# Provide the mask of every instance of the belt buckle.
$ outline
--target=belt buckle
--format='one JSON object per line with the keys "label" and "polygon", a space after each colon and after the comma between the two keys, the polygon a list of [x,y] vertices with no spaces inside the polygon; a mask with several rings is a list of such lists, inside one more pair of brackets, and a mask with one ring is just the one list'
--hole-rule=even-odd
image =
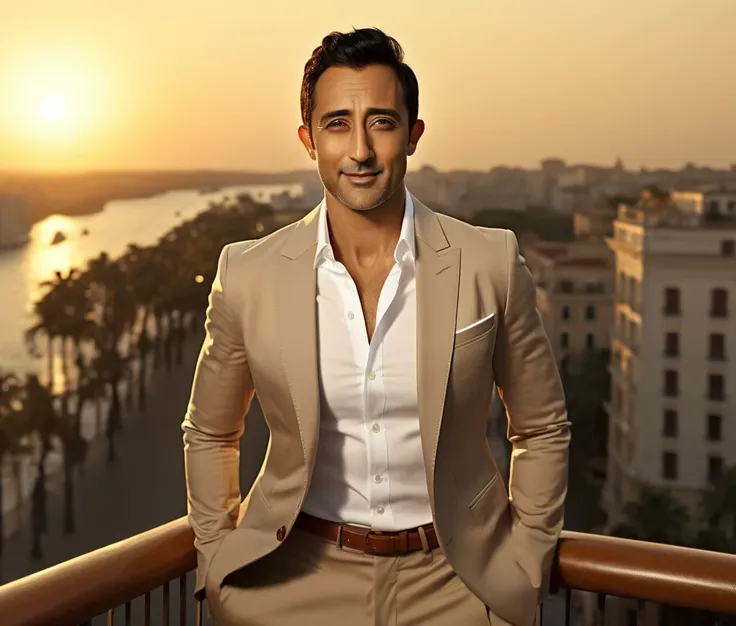
{"label": "belt buckle", "polygon": [[[370,530],[364,534],[364,552],[379,555],[406,554],[409,552],[408,545],[408,530],[386,533],[382,531],[374,531]],[[384,536],[391,542],[391,548],[387,550],[380,550],[376,545],[371,543],[371,537]]]}

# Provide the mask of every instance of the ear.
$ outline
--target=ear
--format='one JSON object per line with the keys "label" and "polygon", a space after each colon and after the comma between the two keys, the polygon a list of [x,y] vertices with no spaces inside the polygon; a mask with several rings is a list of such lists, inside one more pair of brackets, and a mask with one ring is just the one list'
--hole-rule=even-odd
{"label": "ear", "polygon": [[307,126],[301,125],[298,129],[298,136],[301,142],[304,146],[311,160],[316,160],[316,152],[313,146],[310,130]]}
{"label": "ear", "polygon": [[415,153],[417,145],[423,134],[425,129],[425,125],[424,120],[418,119],[415,123],[410,133],[409,142],[407,146],[407,156],[411,156]]}

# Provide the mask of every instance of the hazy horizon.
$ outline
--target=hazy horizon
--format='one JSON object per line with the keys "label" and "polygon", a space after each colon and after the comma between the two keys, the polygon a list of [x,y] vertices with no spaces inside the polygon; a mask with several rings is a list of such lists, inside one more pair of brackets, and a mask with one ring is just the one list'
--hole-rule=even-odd
{"label": "hazy horizon", "polygon": [[583,0],[527,0],[510,4],[489,0],[469,0],[461,13],[457,5],[430,5],[413,0],[399,4],[383,0],[355,9],[334,0],[304,7],[279,0],[256,9],[240,3],[214,9],[202,0],[160,0],[150,5],[142,0],[115,0],[102,6],[89,0],[71,0],[62,6],[51,0],[32,0],[22,5],[0,0],[3,29],[0,51],[0,170],[33,172],[227,170],[263,173],[314,169],[297,138],[300,84],[304,62],[329,31],[375,25],[398,39],[420,82],[420,115],[428,127],[409,168],[414,171],[428,164],[440,170],[486,170],[498,165],[537,169],[542,158],[559,157],[571,162],[611,166],[619,156],[628,169],[681,169],[687,162],[723,169],[736,162],[736,81],[727,78],[729,61],[736,58],[736,0],[621,1],[606,7]]}

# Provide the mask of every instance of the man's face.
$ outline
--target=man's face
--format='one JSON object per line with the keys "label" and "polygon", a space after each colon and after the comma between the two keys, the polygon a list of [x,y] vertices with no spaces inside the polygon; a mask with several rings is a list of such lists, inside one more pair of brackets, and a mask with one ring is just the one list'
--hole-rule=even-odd
{"label": "man's face", "polygon": [[333,67],[324,72],[317,82],[314,95],[315,105],[311,120],[313,146],[310,141],[309,130],[303,125],[299,130],[299,137],[312,158],[317,161],[318,171],[327,193],[344,206],[355,211],[365,211],[378,207],[401,190],[407,167],[407,157],[413,153],[425,126],[419,120],[411,133],[402,87],[395,72],[388,66],[372,65],[359,70],[341,67]]}

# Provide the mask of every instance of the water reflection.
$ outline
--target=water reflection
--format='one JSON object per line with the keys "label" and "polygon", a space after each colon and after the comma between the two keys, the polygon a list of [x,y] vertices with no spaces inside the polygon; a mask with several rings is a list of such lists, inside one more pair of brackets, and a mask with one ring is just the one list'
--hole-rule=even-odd
{"label": "water reflection", "polygon": [[[38,224],[33,230],[33,235],[30,245],[30,276],[29,293],[31,304],[41,297],[46,290],[40,286],[41,281],[50,280],[57,270],[66,275],[72,267],[74,247],[74,241],[68,236],[74,226],[71,218],[63,216],[51,216]],[[57,233],[63,233],[67,238],[60,243],[52,244]]]}
{"label": "water reflection", "polygon": [[[93,214],[75,217],[51,216],[33,226],[30,243],[24,247],[11,250],[0,250],[0,284],[3,288],[3,301],[0,307],[0,368],[20,373],[31,370],[46,373],[46,359],[35,360],[28,354],[24,338],[27,330],[33,323],[33,304],[45,293],[39,286],[40,282],[52,279],[56,270],[66,273],[73,268],[83,270],[88,260],[97,256],[103,251],[116,258],[125,252],[130,242],[143,246],[154,244],[161,236],[181,222],[192,218],[207,208],[209,203],[247,192],[267,203],[271,197],[287,192],[291,195],[299,195],[303,190],[302,185],[268,185],[264,186],[239,186],[205,194],[194,191],[175,191],[148,198],[114,201],[107,204],[104,211]],[[50,245],[58,231],[65,233],[66,239],[58,244]],[[39,336],[39,349],[44,354],[46,347]],[[61,365],[54,362],[54,370],[58,371]]]}

